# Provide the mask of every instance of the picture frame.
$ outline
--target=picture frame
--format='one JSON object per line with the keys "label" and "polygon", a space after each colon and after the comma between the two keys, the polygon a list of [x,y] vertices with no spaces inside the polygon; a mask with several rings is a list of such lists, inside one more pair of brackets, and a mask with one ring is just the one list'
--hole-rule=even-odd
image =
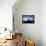
{"label": "picture frame", "polygon": [[35,16],[33,15],[22,15],[22,24],[28,23],[33,24],[35,23]]}

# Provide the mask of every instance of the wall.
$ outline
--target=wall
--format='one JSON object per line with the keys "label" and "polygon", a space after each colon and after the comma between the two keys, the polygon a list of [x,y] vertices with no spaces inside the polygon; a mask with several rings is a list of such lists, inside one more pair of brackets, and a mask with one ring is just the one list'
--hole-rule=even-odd
{"label": "wall", "polygon": [[42,0],[41,3],[42,3],[41,8],[42,6],[41,11],[41,36],[42,40],[41,38],[42,42],[42,46],[46,46],[46,0]]}
{"label": "wall", "polygon": [[[13,12],[14,18],[15,30],[16,30],[17,28],[18,32],[22,32],[25,39],[26,38],[31,39],[35,41],[36,45],[37,46],[41,46],[41,13],[40,15],[41,11],[41,0],[22,0],[22,3],[21,1],[21,0],[20,1],[21,3],[17,3],[19,2],[15,3],[15,5],[13,7]],[[35,24],[22,24],[22,15],[35,15]],[[16,5],[17,5],[17,6],[16,7]]]}
{"label": "wall", "polygon": [[12,29],[12,8],[13,4],[17,1],[15,0],[0,0],[0,27],[6,27],[10,29]]}

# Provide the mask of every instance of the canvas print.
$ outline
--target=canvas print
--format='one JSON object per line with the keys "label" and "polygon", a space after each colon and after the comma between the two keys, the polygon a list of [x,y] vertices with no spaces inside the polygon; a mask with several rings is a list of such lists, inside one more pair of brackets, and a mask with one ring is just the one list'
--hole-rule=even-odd
{"label": "canvas print", "polygon": [[22,23],[35,23],[35,16],[33,15],[23,15],[22,18]]}

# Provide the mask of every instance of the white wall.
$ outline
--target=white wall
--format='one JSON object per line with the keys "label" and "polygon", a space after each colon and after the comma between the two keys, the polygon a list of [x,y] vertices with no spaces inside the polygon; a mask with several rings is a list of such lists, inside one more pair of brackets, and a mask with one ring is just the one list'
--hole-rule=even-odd
{"label": "white wall", "polygon": [[[28,39],[31,39],[34,40],[36,44],[36,46],[41,46],[41,0],[22,0],[22,2],[18,4],[17,3],[13,6],[14,20],[16,21],[14,23],[15,24],[15,29],[17,29],[19,32],[22,32],[24,35],[25,38],[27,37]],[[34,24],[22,24],[22,15],[35,15],[35,23]],[[20,0],[21,1],[21,0]],[[17,5],[17,6],[16,6]]]}
{"label": "white wall", "polygon": [[16,1],[17,0],[0,0],[0,27],[6,27],[10,29],[12,28],[12,7]]}
{"label": "white wall", "polygon": [[[14,23],[15,23],[15,29],[17,29],[19,32],[23,32],[24,36],[27,36],[28,33],[28,39],[31,36],[31,39],[34,38],[34,40],[36,40],[37,44],[39,46],[39,44],[41,42],[42,45],[41,46],[46,46],[46,0],[41,0],[41,1],[40,0],[32,0],[32,1],[31,0],[30,1],[28,0],[28,1],[26,0],[26,1],[23,0],[22,3],[17,3],[13,6],[13,11],[15,16],[15,22]],[[28,14],[29,16],[30,14],[35,14],[35,16],[36,18],[35,19],[36,20],[36,23],[35,24],[22,24],[22,15]],[[28,4],[27,2],[29,2]],[[40,42],[39,40],[41,40]],[[41,5],[40,4],[41,3]],[[29,36],[29,35],[31,35]],[[24,2],[23,1],[24,1]],[[38,35],[37,35],[38,34]],[[41,35],[41,36],[40,36]],[[39,42],[38,41],[39,41]]]}
{"label": "white wall", "polygon": [[41,11],[41,28],[42,26],[41,31],[41,36],[42,40],[41,38],[42,42],[42,46],[46,46],[46,0],[42,0],[41,4],[42,2],[41,8],[42,6]]}

